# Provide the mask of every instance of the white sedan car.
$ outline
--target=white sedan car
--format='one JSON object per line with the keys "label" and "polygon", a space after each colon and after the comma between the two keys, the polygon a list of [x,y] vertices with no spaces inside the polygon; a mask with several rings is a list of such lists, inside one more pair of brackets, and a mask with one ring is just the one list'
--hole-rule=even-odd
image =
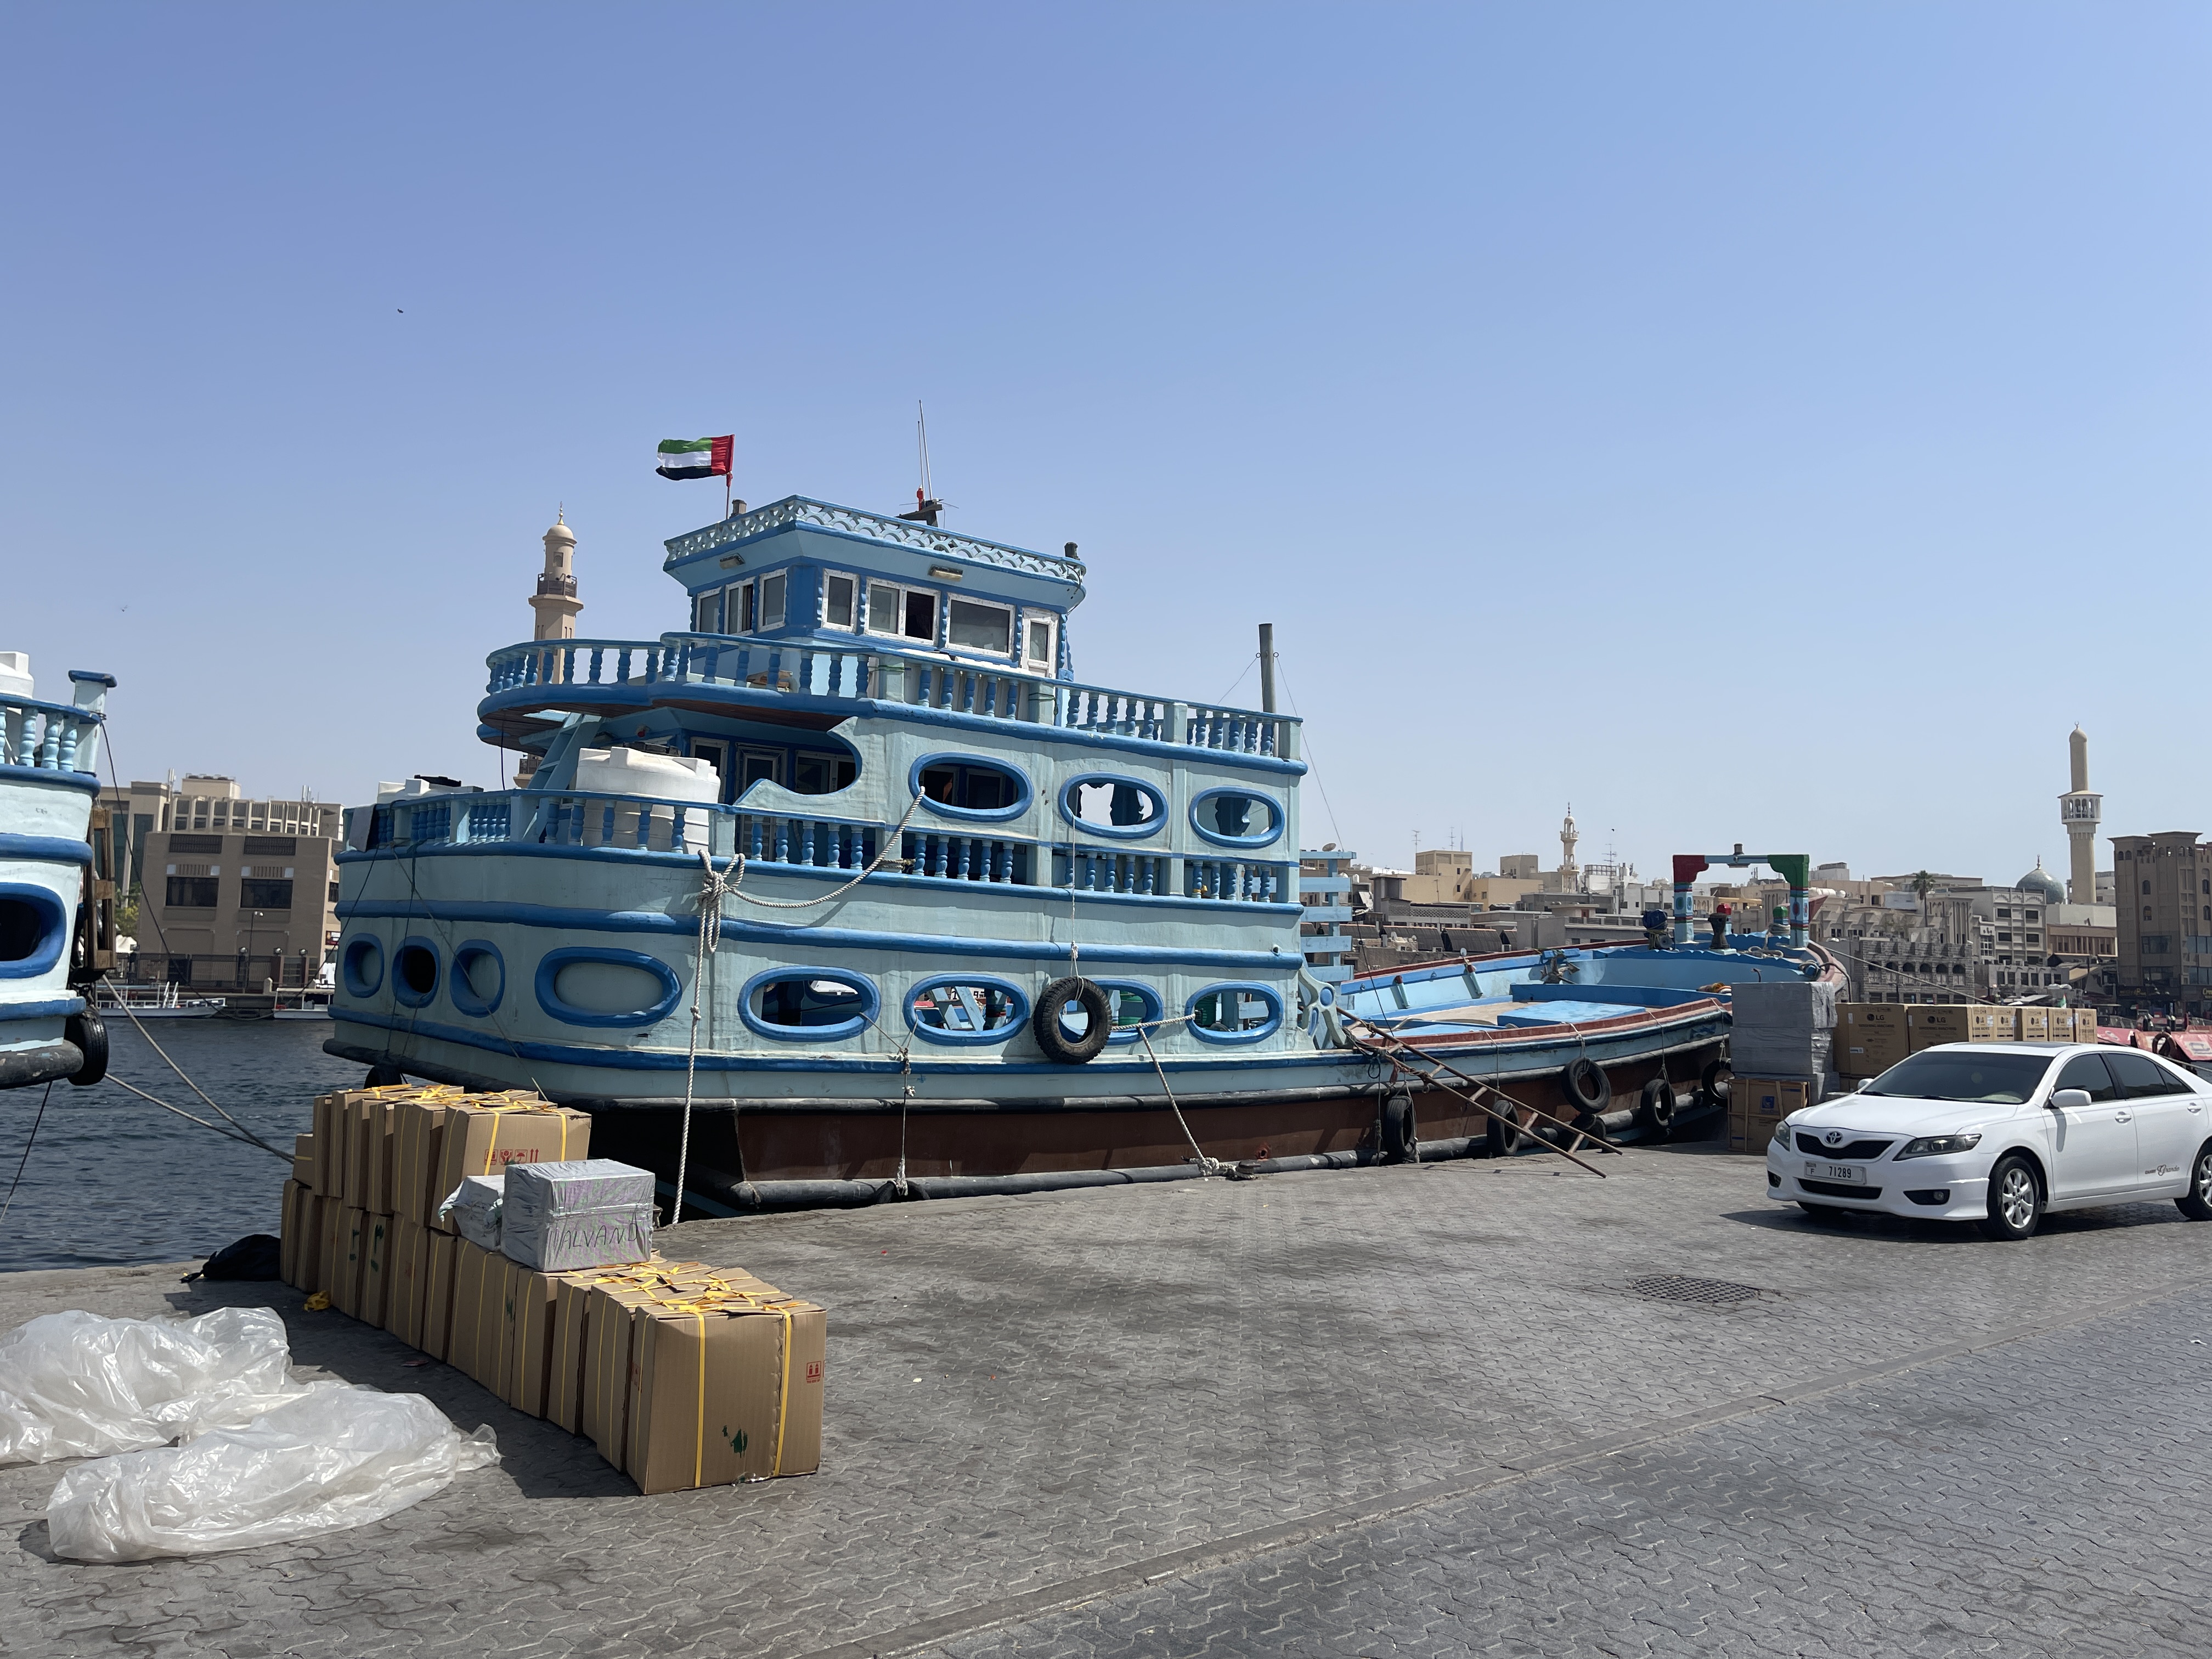
{"label": "white sedan car", "polygon": [[2212,1220],[2212,1085],[2139,1050],[2109,1046],[1960,1042],[1915,1053],[1856,1091],[1793,1115],[1774,1132],[1766,1158],[1768,1195],[1824,1219],[1857,1211],[1978,1223],[1991,1239],[2024,1239],[2034,1234],[2045,1212],[2171,1198],[2190,1220]]}

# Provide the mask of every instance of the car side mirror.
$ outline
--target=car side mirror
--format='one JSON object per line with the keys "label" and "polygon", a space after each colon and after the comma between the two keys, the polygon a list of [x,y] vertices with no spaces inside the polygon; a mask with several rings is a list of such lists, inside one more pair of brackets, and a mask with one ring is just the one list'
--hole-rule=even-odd
{"label": "car side mirror", "polygon": [[2083,1109],[2088,1108],[2094,1103],[2089,1091],[2077,1088],[2067,1088],[2056,1091],[2049,1100],[2049,1106],[2054,1109]]}

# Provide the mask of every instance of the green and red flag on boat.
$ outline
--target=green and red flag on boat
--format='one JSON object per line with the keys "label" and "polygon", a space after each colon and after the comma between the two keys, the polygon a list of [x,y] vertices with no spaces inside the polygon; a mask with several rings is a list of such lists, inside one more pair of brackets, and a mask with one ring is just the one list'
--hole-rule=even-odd
{"label": "green and red flag on boat", "polygon": [[656,471],[662,477],[672,479],[690,479],[730,475],[733,438],[732,434],[690,440],[665,440],[658,445]]}

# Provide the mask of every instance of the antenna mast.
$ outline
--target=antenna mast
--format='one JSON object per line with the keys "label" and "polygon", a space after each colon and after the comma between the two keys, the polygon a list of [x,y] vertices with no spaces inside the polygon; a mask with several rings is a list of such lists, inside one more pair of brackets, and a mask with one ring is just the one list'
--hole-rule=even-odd
{"label": "antenna mast", "polygon": [[926,414],[921,400],[917,399],[917,440],[920,485],[915,493],[916,504],[914,509],[898,514],[901,520],[921,522],[935,527],[944,504],[933,495],[927,435]]}

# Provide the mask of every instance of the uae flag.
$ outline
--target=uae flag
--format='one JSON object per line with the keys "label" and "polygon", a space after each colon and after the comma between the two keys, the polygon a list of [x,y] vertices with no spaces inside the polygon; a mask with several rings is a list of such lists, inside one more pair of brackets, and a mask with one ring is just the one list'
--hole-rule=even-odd
{"label": "uae flag", "polygon": [[658,447],[656,471],[669,479],[688,479],[730,475],[733,434],[708,438],[663,441]]}

